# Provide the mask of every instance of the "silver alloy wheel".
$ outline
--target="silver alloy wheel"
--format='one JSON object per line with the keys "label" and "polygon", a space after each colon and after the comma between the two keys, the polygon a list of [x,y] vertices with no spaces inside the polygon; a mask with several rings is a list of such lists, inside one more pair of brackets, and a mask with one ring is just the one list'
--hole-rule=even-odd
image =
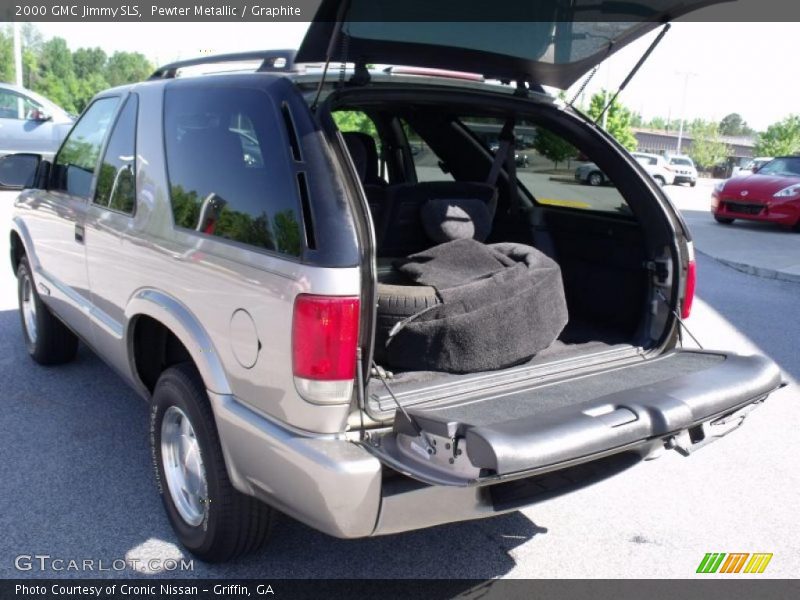
{"label": "silver alloy wheel", "polygon": [[29,275],[25,273],[21,283],[22,287],[21,302],[22,306],[23,320],[27,336],[31,343],[35,344],[37,337],[37,330],[36,307],[33,285]]}
{"label": "silver alloy wheel", "polygon": [[207,500],[208,492],[206,476],[198,441],[191,423],[185,412],[175,406],[170,406],[165,412],[161,427],[161,456],[168,490],[175,506],[183,520],[191,526],[198,526],[203,520],[207,510]]}

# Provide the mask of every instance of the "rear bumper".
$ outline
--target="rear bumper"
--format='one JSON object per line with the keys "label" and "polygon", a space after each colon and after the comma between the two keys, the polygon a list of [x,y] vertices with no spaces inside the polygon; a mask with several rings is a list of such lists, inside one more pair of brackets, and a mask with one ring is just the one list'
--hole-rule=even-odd
{"label": "rear bumper", "polygon": [[645,441],[627,448],[619,449],[611,456],[588,456],[589,465],[561,465],[557,472],[515,479],[494,481],[491,485],[464,487],[425,484],[386,470],[379,461],[362,447],[349,441],[328,436],[306,436],[285,429],[251,411],[232,397],[209,393],[214,410],[225,460],[232,483],[239,491],[251,495],[308,525],[330,535],[341,538],[357,538],[403,532],[449,523],[500,515],[578,488],[612,475],[640,460],[663,442]]}
{"label": "rear bumper", "polygon": [[[534,427],[523,442],[537,449],[540,460],[536,465],[459,484],[439,485],[420,482],[385,468],[371,450],[338,436],[316,435],[289,430],[256,413],[232,397],[210,393],[228,471],[235,487],[326,533],[341,538],[355,538],[400,532],[505,513],[576,489],[615,474],[669,446],[686,453],[730,431],[719,418],[760,400],[782,383],[779,371],[769,360],[758,357],[728,357],[721,366],[683,377],[662,389],[641,389],[627,397],[606,399],[614,405],[619,401],[639,416],[634,423],[616,423],[611,412],[598,416],[595,433],[607,427],[611,435],[595,435],[595,443],[588,443],[583,434],[577,449],[574,429],[583,418],[546,432]],[[750,384],[742,386],[740,377],[725,383],[729,370],[738,371]],[[714,428],[702,424],[720,420]]]}
{"label": "rear bumper", "polygon": [[371,536],[377,522],[381,498],[382,468],[380,462],[358,445],[336,436],[306,434],[290,430],[258,414],[233,397],[209,392],[228,473],[234,487],[329,535],[344,538]]}

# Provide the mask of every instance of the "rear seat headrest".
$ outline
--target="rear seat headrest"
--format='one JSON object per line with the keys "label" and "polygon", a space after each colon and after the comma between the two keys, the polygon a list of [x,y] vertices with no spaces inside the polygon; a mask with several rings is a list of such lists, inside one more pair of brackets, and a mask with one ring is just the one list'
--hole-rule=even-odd
{"label": "rear seat headrest", "polygon": [[433,242],[442,243],[460,239],[474,239],[481,242],[486,240],[491,230],[492,222],[492,215],[488,206],[483,200],[475,198],[466,198],[462,199],[432,199],[426,202],[421,209],[421,220],[426,234]]}

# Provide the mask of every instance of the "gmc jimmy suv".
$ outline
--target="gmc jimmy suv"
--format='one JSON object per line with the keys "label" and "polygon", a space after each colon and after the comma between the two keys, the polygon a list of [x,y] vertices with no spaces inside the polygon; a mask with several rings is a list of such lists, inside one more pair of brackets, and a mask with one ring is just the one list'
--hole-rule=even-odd
{"label": "gmc jimmy suv", "polygon": [[[150,403],[150,444],[158,489],[178,539],[203,560],[223,561],[260,547],[278,510],[333,536],[351,538],[387,534],[508,512],[599,480],[670,448],[686,455],[736,428],[748,412],[782,384],[780,372],[768,358],[681,348],[682,321],[689,313],[696,283],[690,232],[655,181],[613,138],[578,111],[546,94],[541,85],[567,88],[601,59],[675,15],[661,12],[603,23],[566,23],[558,1],[536,3],[536,18],[494,24],[488,37],[484,22],[412,24],[398,14],[379,23],[359,18],[376,4],[367,0],[325,1],[299,52],[276,51],[210,57],[163,66],[147,81],[99,93],[82,114],[51,163],[31,154],[0,160],[0,180],[22,191],[15,204],[10,242],[26,348],[35,362],[50,366],[72,360],[80,340],[95,351]],[[437,311],[453,310],[450,292],[403,276],[405,262],[446,245],[424,215],[441,206],[474,251],[505,249],[536,256],[564,307],[542,303],[541,319],[519,318],[525,299],[509,304],[510,312],[461,328],[454,338],[476,362],[426,346],[398,361],[392,349],[410,324],[434,324]],[[602,169],[612,185],[590,188],[552,171],[552,162],[529,151],[530,164],[516,169],[517,139],[559,139]],[[515,361],[495,354],[493,345],[512,333],[516,341],[548,338],[546,346]],[[393,3],[383,8],[402,12],[406,3]],[[521,41],[512,54],[503,41]],[[327,71],[330,62],[354,65]]]}

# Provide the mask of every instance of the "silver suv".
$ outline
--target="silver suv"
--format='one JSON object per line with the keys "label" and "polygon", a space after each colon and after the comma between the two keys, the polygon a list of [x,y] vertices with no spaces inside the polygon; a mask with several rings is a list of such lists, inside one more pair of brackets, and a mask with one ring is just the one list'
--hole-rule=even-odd
{"label": "silver suv", "polygon": [[[582,487],[670,448],[687,455],[736,428],[749,410],[782,384],[778,368],[766,358],[680,348],[681,320],[689,315],[695,286],[695,264],[688,230],[659,187],[619,144],[585,117],[541,91],[540,84],[567,87],[599,59],[657,25],[618,23],[618,35],[583,35],[582,60],[542,66],[552,40],[573,39],[536,24],[526,42],[540,35],[527,60],[485,47],[462,53],[445,26],[440,40],[398,18],[396,27],[372,32],[367,21],[333,25],[334,2],[325,2],[300,51],[242,54],[166,65],[148,81],[102,92],[85,110],[51,163],[29,154],[3,158],[0,167],[27,187],[16,200],[10,241],[27,352],[42,366],[71,361],[80,342],[90,346],[150,403],[150,445],[157,485],[177,537],[188,550],[205,560],[224,561],[261,546],[277,510],[335,537],[350,538],[387,534],[503,513]],[[491,245],[538,257],[567,303],[555,339],[540,351],[512,361],[497,354],[507,335],[537,337],[552,324],[513,317],[531,301],[523,298],[447,340],[477,361],[472,367],[430,345],[399,358],[393,348],[407,323],[435,325],[442,313],[462,310],[472,318],[485,307],[451,303],[441,289],[401,278],[406,259],[439,247],[421,216],[428,206],[492,206],[482,237]],[[588,189],[532,170],[515,174],[514,128],[524,123],[527,131],[559,137],[598,164],[613,185]],[[180,77],[191,67],[255,60],[257,71]],[[367,70],[365,62],[449,69],[440,73],[401,75]],[[324,72],[301,63],[355,60],[355,67],[327,80]],[[497,127],[503,146],[494,154],[475,132],[475,127]],[[468,212],[455,214],[455,227],[478,238],[479,223]],[[516,87],[456,73],[468,66],[489,78],[519,80]],[[426,164],[417,163],[408,138],[424,141]],[[499,43],[514,36],[496,23]],[[430,368],[443,358],[456,367]],[[431,53],[431,44],[452,45]]]}

